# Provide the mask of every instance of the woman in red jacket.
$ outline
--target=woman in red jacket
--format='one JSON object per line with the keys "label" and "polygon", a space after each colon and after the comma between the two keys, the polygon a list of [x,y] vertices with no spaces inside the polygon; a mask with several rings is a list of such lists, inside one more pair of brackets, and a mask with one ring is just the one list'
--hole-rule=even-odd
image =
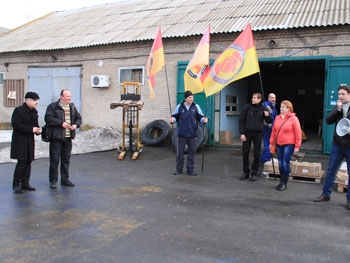
{"label": "woman in red jacket", "polygon": [[281,101],[280,111],[280,115],[277,116],[274,123],[270,139],[270,149],[272,144],[276,143],[276,148],[277,156],[279,164],[280,178],[280,182],[277,186],[276,189],[280,191],[286,190],[290,172],[290,163],[292,156],[294,152],[298,152],[300,148],[302,139],[302,133],[299,120],[296,115],[293,111],[293,106],[291,102],[287,100]]}

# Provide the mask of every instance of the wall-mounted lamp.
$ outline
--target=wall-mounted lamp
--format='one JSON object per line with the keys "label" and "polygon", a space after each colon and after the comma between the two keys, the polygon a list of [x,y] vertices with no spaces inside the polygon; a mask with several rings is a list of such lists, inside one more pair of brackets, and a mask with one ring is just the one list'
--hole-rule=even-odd
{"label": "wall-mounted lamp", "polygon": [[268,47],[272,48],[276,46],[276,42],[273,40],[271,40],[267,43]]}
{"label": "wall-mounted lamp", "polygon": [[53,62],[57,61],[57,57],[53,55],[49,56],[48,60],[49,62]]}
{"label": "wall-mounted lamp", "polygon": [[4,64],[5,67],[7,72],[9,72],[8,69],[9,64],[10,63],[6,62]]}

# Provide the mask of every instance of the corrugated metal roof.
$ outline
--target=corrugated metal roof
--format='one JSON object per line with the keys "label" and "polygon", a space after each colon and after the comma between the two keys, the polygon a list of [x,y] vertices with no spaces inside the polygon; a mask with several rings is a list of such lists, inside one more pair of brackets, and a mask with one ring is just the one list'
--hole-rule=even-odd
{"label": "corrugated metal roof", "polygon": [[250,22],[254,30],[289,29],[293,28],[312,27],[333,26],[350,24],[350,0],[344,0],[214,0],[199,0],[195,1],[181,0],[132,0],[85,8],[56,12],[47,15],[6,33],[0,36],[0,53],[9,52],[43,50],[64,49],[116,43],[150,40],[154,39],[157,28],[161,26],[163,38],[184,37],[203,34],[207,26],[210,25],[212,34],[223,33],[240,32]]}

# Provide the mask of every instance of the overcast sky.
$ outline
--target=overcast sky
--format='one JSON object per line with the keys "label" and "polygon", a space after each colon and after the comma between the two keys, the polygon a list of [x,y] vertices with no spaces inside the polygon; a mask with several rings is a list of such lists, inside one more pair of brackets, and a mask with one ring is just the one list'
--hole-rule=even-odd
{"label": "overcast sky", "polygon": [[56,11],[68,10],[90,6],[99,5],[107,3],[117,2],[121,0],[9,0],[2,2],[0,16],[0,27],[12,29],[24,24],[49,13]]}

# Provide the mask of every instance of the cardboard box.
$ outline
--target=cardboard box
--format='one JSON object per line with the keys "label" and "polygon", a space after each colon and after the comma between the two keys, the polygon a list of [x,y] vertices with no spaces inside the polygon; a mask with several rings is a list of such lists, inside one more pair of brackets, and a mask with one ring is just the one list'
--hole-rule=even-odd
{"label": "cardboard box", "polygon": [[322,169],[322,165],[321,163],[317,163],[303,162],[294,161],[290,163],[291,167],[291,175],[297,175],[315,177],[322,177],[323,173]]}
{"label": "cardboard box", "polygon": [[220,144],[227,145],[232,145],[233,140],[232,133],[233,132],[227,131],[220,131]]}
{"label": "cardboard box", "polygon": [[[273,171],[272,161],[271,160],[264,163],[264,167],[263,172],[265,172],[273,174],[274,169]],[[278,160],[277,158],[273,158],[273,162],[275,171],[275,174],[279,174],[279,167]]]}
{"label": "cardboard box", "polygon": [[340,170],[337,172],[336,179],[336,183],[340,183],[346,185],[348,185],[349,175],[348,177],[347,171]]}

